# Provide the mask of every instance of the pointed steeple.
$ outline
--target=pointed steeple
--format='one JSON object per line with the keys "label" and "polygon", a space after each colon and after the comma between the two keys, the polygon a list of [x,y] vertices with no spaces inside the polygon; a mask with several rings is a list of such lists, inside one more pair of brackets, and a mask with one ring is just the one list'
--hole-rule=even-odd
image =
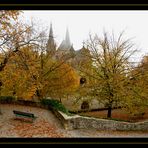
{"label": "pointed steeple", "polygon": [[49,37],[47,45],[47,52],[51,52],[52,50],[52,52],[56,50],[56,43],[55,45],[53,34],[52,23],[50,23],[50,26]]}
{"label": "pointed steeple", "polygon": [[70,49],[72,45],[70,41],[70,38],[68,29],[67,27],[66,32],[65,40],[63,40],[59,47],[60,50],[65,50],[69,51],[69,49]]}
{"label": "pointed steeple", "polygon": [[66,32],[65,41],[67,45],[71,45],[70,40],[68,28],[67,28]]}
{"label": "pointed steeple", "polygon": [[50,23],[50,27],[49,38],[53,38],[53,34],[52,23]]}

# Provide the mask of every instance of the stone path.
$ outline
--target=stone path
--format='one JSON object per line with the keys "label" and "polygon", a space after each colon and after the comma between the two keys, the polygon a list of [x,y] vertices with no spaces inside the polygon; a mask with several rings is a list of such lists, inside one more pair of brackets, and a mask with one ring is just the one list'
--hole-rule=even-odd
{"label": "stone path", "polygon": [[[85,137],[89,138],[100,137],[148,137],[148,131],[137,131],[139,132],[131,131],[102,131],[94,129],[85,129],[69,130],[65,130],[58,119],[56,118],[52,112],[44,109],[33,107],[24,106],[18,105],[1,104],[0,106],[2,113],[2,115],[0,115],[0,137],[3,138],[10,137],[8,138],[19,137],[37,137],[42,138],[42,137],[46,138],[50,137],[55,138],[67,138],[71,137],[73,138],[77,137],[78,138]],[[13,110],[19,110],[21,111],[34,113],[38,118],[32,123],[25,122],[17,120],[14,120],[14,117]]]}

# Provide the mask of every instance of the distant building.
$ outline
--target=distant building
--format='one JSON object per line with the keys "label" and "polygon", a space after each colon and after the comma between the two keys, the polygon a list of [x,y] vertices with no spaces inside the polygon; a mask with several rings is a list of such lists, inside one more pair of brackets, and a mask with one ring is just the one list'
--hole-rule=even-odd
{"label": "distant building", "polygon": [[54,60],[65,61],[63,62],[67,63],[77,70],[80,75],[81,75],[81,72],[79,70],[83,68],[88,69],[88,66],[90,62],[91,64],[90,57],[90,53],[89,49],[84,46],[84,43],[81,49],[77,50],[76,51],[73,47],[73,45],[70,40],[70,37],[69,32],[67,27],[66,32],[65,38],[61,43],[58,48],[55,47],[57,47],[55,43],[54,38],[52,26],[52,24],[50,24],[50,28],[49,37],[47,44],[47,53],[51,55]]}

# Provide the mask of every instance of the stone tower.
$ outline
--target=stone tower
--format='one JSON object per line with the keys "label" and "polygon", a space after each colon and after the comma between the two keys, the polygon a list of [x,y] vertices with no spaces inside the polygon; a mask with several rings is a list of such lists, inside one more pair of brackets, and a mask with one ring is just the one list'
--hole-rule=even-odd
{"label": "stone tower", "polygon": [[50,25],[49,38],[47,44],[47,50],[46,48],[47,53],[53,53],[51,54],[55,53],[56,49],[56,46],[53,35],[52,22]]}

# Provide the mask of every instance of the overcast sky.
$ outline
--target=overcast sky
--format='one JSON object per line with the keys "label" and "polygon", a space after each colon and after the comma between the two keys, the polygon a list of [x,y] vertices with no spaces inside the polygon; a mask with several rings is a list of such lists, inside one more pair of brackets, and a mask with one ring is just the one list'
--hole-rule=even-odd
{"label": "overcast sky", "polygon": [[141,57],[145,54],[148,53],[148,11],[131,11],[133,10],[128,11],[122,10],[124,11],[104,11],[106,10],[100,11],[101,10],[96,11],[92,10],[86,11],[80,10],[82,11],[73,10],[75,11],[67,11],[69,10],[63,11],[44,11],[46,10],[38,11],[34,10],[30,11],[25,10],[23,15],[23,19],[29,23],[32,17],[38,24],[44,28],[47,28],[47,34],[49,31],[51,21],[53,26],[53,31],[55,38],[56,44],[57,42],[58,46],[65,37],[66,29],[68,27],[70,35],[70,39],[73,44],[74,49],[79,49],[83,46],[82,42],[87,40],[89,38],[89,34],[95,34],[102,35],[103,30],[105,30],[110,33],[112,33],[112,31],[117,35],[123,31],[124,30],[125,30],[125,34],[124,35],[126,39],[129,38],[133,38],[132,40],[136,45],[140,51],[136,54],[134,59],[140,59],[137,57]]}

